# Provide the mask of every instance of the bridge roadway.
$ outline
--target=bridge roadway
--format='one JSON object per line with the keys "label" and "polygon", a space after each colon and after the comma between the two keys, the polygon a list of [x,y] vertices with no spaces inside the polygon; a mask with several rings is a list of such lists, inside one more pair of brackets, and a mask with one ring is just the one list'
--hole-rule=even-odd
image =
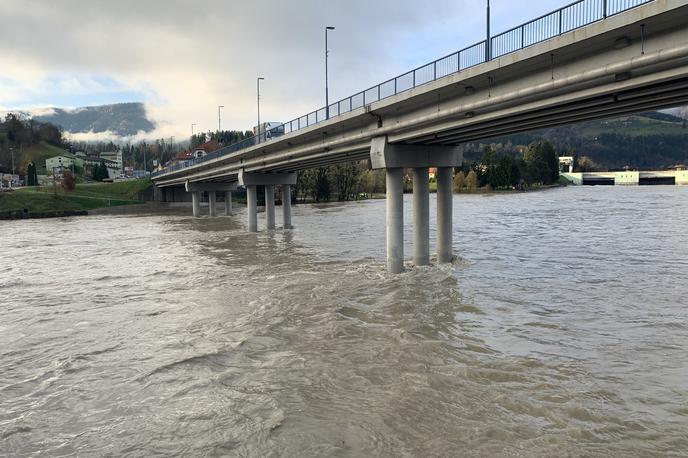
{"label": "bridge roadway", "polygon": [[[582,121],[677,106],[688,102],[688,0],[654,0],[527,46],[534,33],[547,33],[549,22],[569,23],[572,9],[592,4],[629,4],[629,0],[584,0],[569,7],[493,38],[491,42],[491,60],[464,68],[462,63],[471,55],[457,54],[455,59],[461,70],[386,97],[381,94],[392,84],[397,87],[411,75],[415,79],[427,66],[382,84],[376,88],[364,92],[372,101],[342,114],[342,102],[331,106],[330,112],[338,115],[263,143],[246,145],[243,149],[226,148],[199,163],[157,172],[153,180],[164,196],[166,188],[184,186],[193,195],[195,216],[199,214],[199,191],[210,191],[212,202],[216,191],[230,191],[239,185],[247,187],[249,231],[257,231],[256,186],[265,186],[270,197],[266,205],[267,229],[274,229],[274,186],[281,185],[284,196],[289,196],[299,170],[350,161],[370,159],[372,168],[385,168],[387,173],[387,265],[391,272],[403,271],[403,168],[412,168],[414,185],[414,264],[423,266],[429,262],[429,240],[428,167],[438,167],[437,255],[438,263],[452,260],[452,168],[461,164],[462,158],[456,146],[466,142]],[[291,227],[290,199],[286,197],[284,212],[284,227]],[[431,64],[434,76],[446,66],[449,57]],[[485,49],[484,42],[473,47],[479,52]],[[343,101],[353,107],[355,97]],[[294,122],[285,125],[287,131],[294,129]],[[522,44],[526,47],[505,53]],[[539,27],[546,32],[532,32]]]}

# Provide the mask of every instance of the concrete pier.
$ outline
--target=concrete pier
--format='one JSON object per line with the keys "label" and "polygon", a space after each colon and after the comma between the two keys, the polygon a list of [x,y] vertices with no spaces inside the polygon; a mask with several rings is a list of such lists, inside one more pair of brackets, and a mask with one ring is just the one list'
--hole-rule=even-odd
{"label": "concrete pier", "polygon": [[[186,192],[191,194],[193,205],[193,213],[194,217],[200,217],[200,203],[203,192],[208,192],[209,210],[209,215],[213,217],[217,216],[216,203],[217,205],[217,192],[225,192],[225,195],[229,194],[231,200],[231,191],[236,190],[237,186],[236,182],[218,183],[186,182],[184,188]],[[230,203],[229,211],[231,214],[231,201]]]}
{"label": "concrete pier", "polygon": [[195,191],[191,193],[192,195],[192,199],[193,217],[197,218],[200,217],[200,193],[199,191]]}
{"label": "concrete pier", "polygon": [[258,232],[257,221],[257,192],[256,185],[246,185],[247,195],[247,204],[248,224],[248,228],[249,232]]}
{"label": "concrete pier", "polygon": [[282,185],[282,194],[283,216],[283,229],[292,229],[291,204],[291,185],[287,184]]}
{"label": "concrete pier", "polygon": [[387,243],[387,266],[390,273],[399,273],[404,270],[403,233],[403,168],[386,168],[386,221]]}
{"label": "concrete pier", "polygon": [[265,185],[265,201],[266,223],[267,230],[271,230],[275,229],[275,189],[274,185]]}
{"label": "concrete pier", "polygon": [[[265,186],[266,204],[267,229],[271,230],[275,228],[275,200],[274,198],[276,185],[282,185],[285,190],[296,184],[297,176],[295,172],[275,173],[265,173],[247,172],[241,170],[238,177],[238,182],[241,186],[245,186],[247,190],[247,197],[253,188],[254,202],[255,202],[255,194],[256,186]],[[257,224],[251,225],[251,214],[255,215],[255,211],[251,212],[249,208],[249,230],[253,232],[257,232]],[[291,227],[291,213],[289,208],[285,216],[285,220]]]}
{"label": "concrete pier", "polygon": [[453,258],[452,245],[452,230],[453,196],[452,191],[453,171],[453,167],[439,167],[437,175],[437,257],[439,263],[447,263],[451,262]]}
{"label": "concrete pier", "polygon": [[216,217],[216,198],[217,196],[215,191],[210,191],[208,192],[209,212],[209,216],[212,217]]}
{"label": "concrete pier", "polygon": [[427,168],[413,168],[413,261],[416,266],[422,266],[429,265],[429,174]]}
{"label": "concrete pier", "polygon": [[226,191],[225,194],[225,216],[231,216],[232,214],[232,192],[230,191]]}

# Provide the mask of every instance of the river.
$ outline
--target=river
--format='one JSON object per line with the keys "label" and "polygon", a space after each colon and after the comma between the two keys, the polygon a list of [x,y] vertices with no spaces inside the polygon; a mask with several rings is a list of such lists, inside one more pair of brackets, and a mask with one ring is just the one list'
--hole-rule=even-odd
{"label": "river", "polygon": [[[454,248],[459,257],[454,264],[413,269],[396,276],[385,273],[384,201],[294,207],[294,230],[246,234],[244,209],[233,218],[191,219],[188,208],[177,215],[101,216],[0,222],[0,456],[168,456],[687,456],[688,429],[688,188],[662,187],[574,187],[522,194],[456,196],[454,200]],[[411,241],[411,197],[406,195],[406,241]]]}

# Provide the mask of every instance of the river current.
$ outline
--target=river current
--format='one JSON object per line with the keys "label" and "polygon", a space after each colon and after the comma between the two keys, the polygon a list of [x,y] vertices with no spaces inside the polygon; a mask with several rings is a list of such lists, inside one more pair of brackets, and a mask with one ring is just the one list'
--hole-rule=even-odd
{"label": "river current", "polygon": [[[98,216],[45,220],[0,221],[0,456],[374,456],[688,456],[688,187],[573,187],[526,194],[454,196],[454,249],[459,259],[452,265],[412,268],[397,276],[385,272],[385,201],[294,206],[294,230],[247,234],[243,208],[233,218],[191,219],[189,208],[172,215]],[[406,241],[411,241],[411,196],[405,196]]]}

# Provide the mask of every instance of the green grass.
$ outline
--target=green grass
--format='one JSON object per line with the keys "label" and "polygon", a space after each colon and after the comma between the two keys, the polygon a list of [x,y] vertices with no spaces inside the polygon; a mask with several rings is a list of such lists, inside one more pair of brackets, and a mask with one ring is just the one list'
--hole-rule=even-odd
{"label": "green grass", "polygon": [[90,210],[98,208],[142,203],[137,199],[137,194],[151,186],[150,180],[146,179],[115,183],[79,184],[73,192],[67,192],[60,188],[44,187],[23,188],[13,192],[6,192],[0,193],[0,213],[27,210],[31,213],[42,213]]}
{"label": "green grass", "polygon": [[25,163],[21,165],[24,168],[31,161],[35,162],[39,174],[46,174],[45,162],[48,158],[68,153],[67,151],[63,149],[45,142],[41,142],[24,150],[24,157]]}

